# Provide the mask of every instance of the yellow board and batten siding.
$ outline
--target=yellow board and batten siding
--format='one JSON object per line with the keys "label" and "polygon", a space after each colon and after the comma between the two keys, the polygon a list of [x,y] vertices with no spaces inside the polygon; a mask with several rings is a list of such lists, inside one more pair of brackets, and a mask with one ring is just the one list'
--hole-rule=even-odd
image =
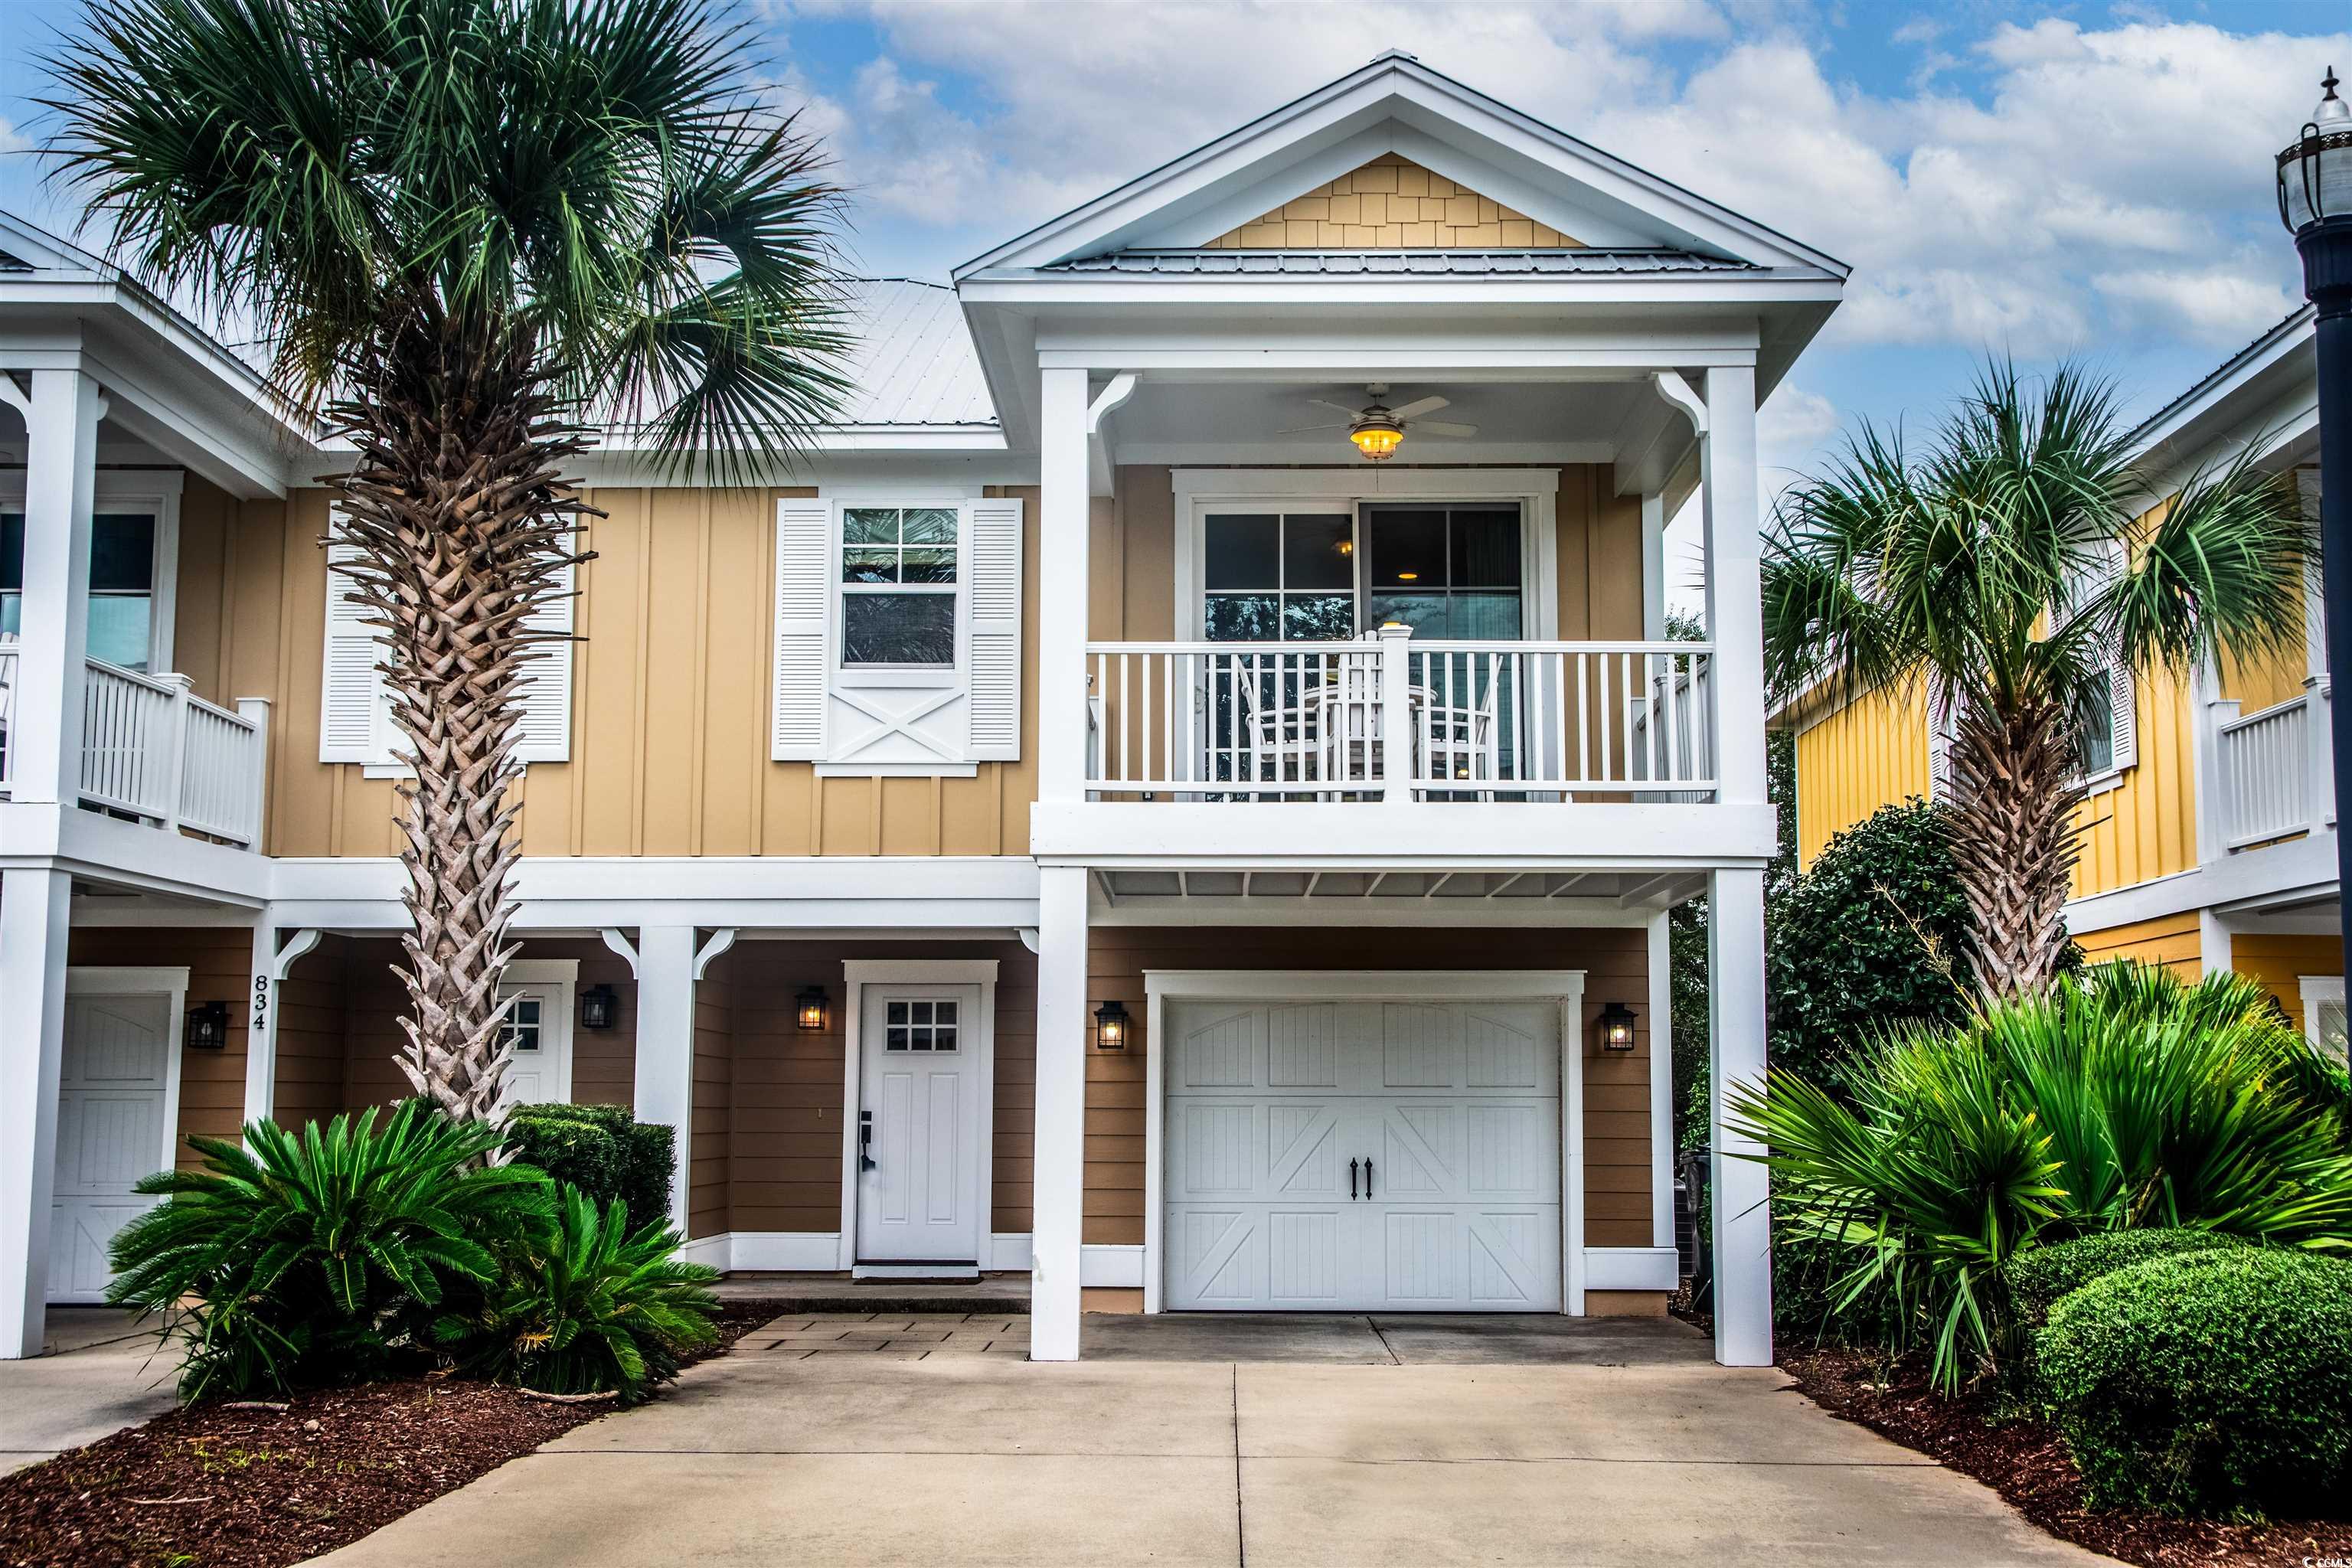
{"label": "yellow board and batten siding", "polygon": [[[532,763],[521,783],[519,829],[527,856],[1024,856],[1035,778],[1034,679],[1023,681],[1021,761],[978,763],[975,777],[818,777],[814,764],[770,760],[775,502],[808,490],[628,488],[593,489],[586,542],[597,557],[581,569],[570,761]],[[324,490],[300,490],[286,502],[238,501],[191,477],[183,503],[175,663],[208,700],[271,699],[267,852],[278,856],[382,857],[398,853],[394,783],[355,764],[318,762],[328,503]],[[1605,467],[1568,466],[1556,500],[1560,637],[1638,639],[1642,629],[1642,537],[1638,500],[1615,496]],[[1095,503],[1092,629],[1100,637],[1172,637],[1173,497],[1166,468],[1120,469],[1118,498]],[[1034,669],[1038,623],[1036,490],[1005,489],[1024,499],[1024,668]]]}
{"label": "yellow board and batten siding", "polygon": [[[523,852],[534,856],[982,856],[1026,853],[1034,781],[1034,689],[1024,683],[1022,761],[979,763],[975,777],[817,778],[814,764],[770,760],[771,644],[776,500],[803,490],[625,488],[591,490],[587,498],[608,515],[588,521],[585,543],[598,557],[581,569],[571,760],[532,764],[520,788]],[[268,853],[281,856],[384,856],[398,852],[393,783],[353,765],[318,762],[325,572],[326,492],[302,489],[286,502],[239,502],[190,477],[184,498],[174,658],[199,695],[220,701],[261,695],[272,700]],[[1034,663],[1037,625],[1035,489],[1005,489],[1024,499],[1024,656]]]}
{"label": "yellow board and batten siding", "polygon": [[[2081,898],[2186,871],[2196,865],[2195,805],[2189,707],[2185,680],[2168,670],[2142,671],[2135,681],[2137,759],[2113,784],[2086,799],[2078,816],[2082,847],[2072,896]],[[1928,719],[1925,698],[1908,692],[1875,691],[1846,703],[1800,731],[1795,737],[1800,864],[1810,865],[1835,835],[1851,827],[1885,805],[1929,795]]]}

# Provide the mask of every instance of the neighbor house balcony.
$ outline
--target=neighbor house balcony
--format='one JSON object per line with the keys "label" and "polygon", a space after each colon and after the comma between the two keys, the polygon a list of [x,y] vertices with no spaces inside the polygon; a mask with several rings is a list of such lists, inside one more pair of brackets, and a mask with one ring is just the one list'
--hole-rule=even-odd
{"label": "neighbor house balcony", "polygon": [[2333,828],[2336,822],[2329,682],[2324,675],[2310,679],[2300,695],[2246,714],[2238,700],[2216,698],[2207,703],[2212,821],[2216,843],[2208,845],[2208,858],[2226,858]]}
{"label": "neighbor house balcony", "polygon": [[[268,702],[250,699],[233,710],[194,696],[185,675],[143,673],[93,658],[85,661],[78,803],[84,808],[175,834],[184,833],[245,849],[257,848],[262,834]],[[18,677],[19,649],[0,642],[0,799],[13,798],[10,731]]]}

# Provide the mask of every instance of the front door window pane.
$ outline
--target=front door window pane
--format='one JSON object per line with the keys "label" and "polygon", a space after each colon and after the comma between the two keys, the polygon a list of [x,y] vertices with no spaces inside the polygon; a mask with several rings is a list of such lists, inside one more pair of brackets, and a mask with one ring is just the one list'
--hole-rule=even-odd
{"label": "front door window pane", "polygon": [[1348,594],[1354,585],[1353,519],[1343,515],[1290,515],[1283,518],[1283,587],[1289,591],[1323,589]]}
{"label": "front door window pane", "polygon": [[1280,637],[1279,594],[1211,594],[1204,604],[1205,636],[1209,641],[1224,642],[1276,641]]}
{"label": "front door window pane", "polygon": [[1352,595],[1343,594],[1295,594],[1284,595],[1283,639],[1290,641],[1345,641],[1353,635],[1355,608]]}
{"label": "front door window pane", "polygon": [[1210,517],[1206,520],[1204,587],[1209,590],[1278,589],[1280,584],[1279,518],[1273,515],[1245,514]]}

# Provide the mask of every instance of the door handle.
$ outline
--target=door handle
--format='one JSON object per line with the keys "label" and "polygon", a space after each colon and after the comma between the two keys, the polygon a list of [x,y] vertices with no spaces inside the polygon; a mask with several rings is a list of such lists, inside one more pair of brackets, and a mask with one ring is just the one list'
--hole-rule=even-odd
{"label": "door handle", "polygon": [[873,1132],[873,1113],[869,1110],[860,1111],[859,1144],[860,1148],[859,1167],[861,1172],[876,1170],[878,1165],[870,1153]]}
{"label": "door handle", "polygon": [[1349,1163],[1350,1201],[1355,1201],[1357,1196],[1357,1170],[1359,1162],[1352,1158]]}
{"label": "door handle", "polygon": [[1365,1157],[1364,1163],[1365,1196],[1367,1201],[1371,1199],[1373,1192],[1373,1163],[1370,1157]]}

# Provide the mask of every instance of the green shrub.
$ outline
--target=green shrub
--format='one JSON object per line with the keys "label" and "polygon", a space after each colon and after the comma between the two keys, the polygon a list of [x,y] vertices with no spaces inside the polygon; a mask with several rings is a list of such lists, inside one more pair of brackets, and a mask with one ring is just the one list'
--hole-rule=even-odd
{"label": "green shrub", "polygon": [[508,1115],[505,1149],[512,1158],[543,1170],[557,1180],[583,1189],[600,1206],[618,1199],[637,1215],[667,1215],[676,1163],[674,1130],[667,1125],[636,1121],[627,1107],[546,1103],[518,1106]]}
{"label": "green shrub", "polygon": [[2280,1249],[2243,1249],[2161,1257],[2109,1273],[2059,1300],[2035,1342],[2039,1379],[2095,1507],[2148,1507],[2177,1512],[2309,1512],[2319,1499],[2341,1499],[2352,1479],[2352,1263]]}
{"label": "green shrub", "polygon": [[447,1285],[490,1280],[499,1271],[499,1255],[540,1224],[551,1206],[545,1175],[526,1165],[485,1166],[498,1133],[483,1124],[459,1124],[403,1106],[378,1125],[376,1110],[306,1125],[299,1136],[266,1121],[245,1127],[246,1142],[191,1138],[205,1158],[201,1170],[151,1174],[135,1190],[167,1198],[115,1236],[109,1300],[164,1317],[163,1342],[181,1346],[181,1396],[234,1395],[383,1376],[401,1357],[425,1353],[415,1336],[420,1312],[441,1303]]}
{"label": "green shrub", "polygon": [[1969,1013],[1970,917],[1953,864],[1945,810],[1915,799],[1882,808],[1832,839],[1768,905],[1766,964],[1769,1045],[1771,1060],[1832,1089],[1841,1087],[1854,1058],[1879,1033],[1900,1025],[1958,1025]]}
{"label": "green shrub", "polygon": [[1957,1386],[1964,1361],[1992,1362],[2011,1340],[2002,1269],[2039,1235],[2189,1226],[2288,1244],[2352,1237],[2352,1163],[2340,1110],[2301,1091],[2309,1045],[2282,1021],[2257,983],[2224,973],[2190,988],[2160,969],[2116,963],[2061,982],[2046,994],[1994,1005],[1955,1030],[1914,1026],[1874,1045],[1849,1066],[1846,1098],[1783,1068],[1732,1093],[1734,1121],[1768,1147],[1777,1228],[1840,1248],[1849,1261],[1831,1307],[1835,1313],[1861,1310],[1873,1291],[1889,1289],[1896,1303],[1895,1349],[1928,1345],[1940,1387]]}
{"label": "green shrub", "polygon": [[714,1268],[672,1259],[680,1237],[664,1220],[628,1231],[626,1205],[615,1200],[602,1208],[581,1187],[566,1186],[551,1224],[512,1254],[478,1315],[447,1317],[436,1328],[438,1338],[456,1348],[467,1369],[551,1394],[616,1392],[632,1404],[677,1374],[680,1356],[714,1342],[717,1299],[705,1288],[719,1276]]}
{"label": "green shrub", "polygon": [[2100,1277],[2152,1258],[2245,1247],[2243,1238],[2201,1228],[2155,1228],[2106,1232],[2023,1250],[2012,1258],[2005,1269],[2011,1307],[2020,1322],[2030,1327],[2041,1325],[2059,1300]]}

